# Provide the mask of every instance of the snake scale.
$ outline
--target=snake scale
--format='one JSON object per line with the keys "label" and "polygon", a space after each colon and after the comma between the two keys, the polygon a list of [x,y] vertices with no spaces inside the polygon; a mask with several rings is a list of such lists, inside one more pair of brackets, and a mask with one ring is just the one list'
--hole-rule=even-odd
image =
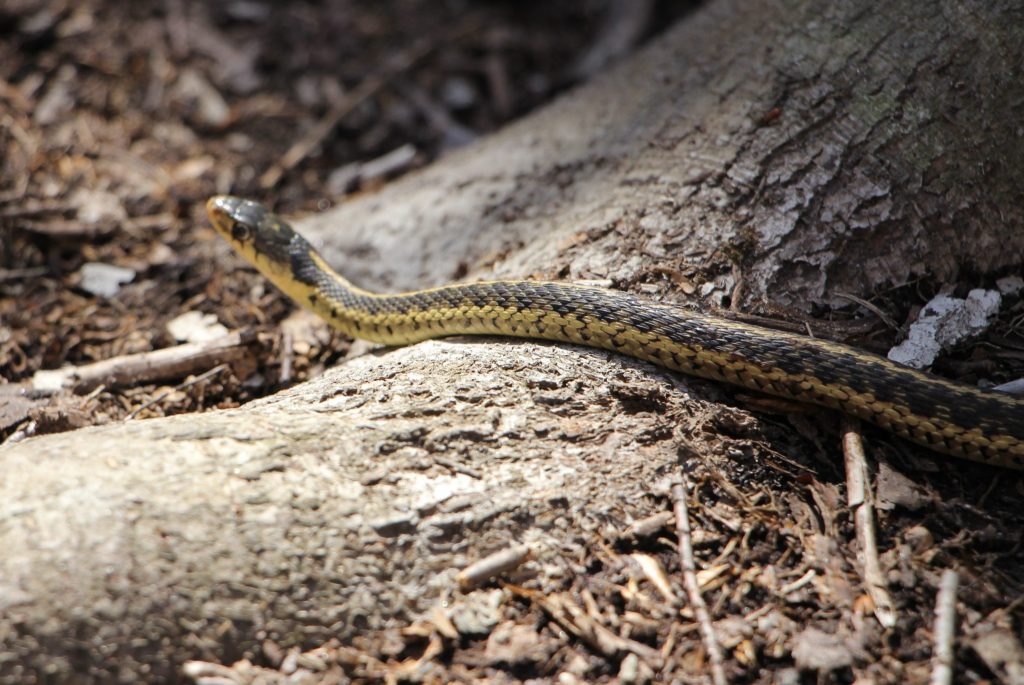
{"label": "snake scale", "polygon": [[845,345],[769,329],[657,303],[624,292],[558,282],[500,281],[459,284],[386,296],[358,289],[336,273],[306,240],[285,221],[257,203],[234,197],[214,196],[206,206],[213,226],[231,245],[283,291],[347,335],[395,346],[443,336],[474,334],[510,336],[568,342],[615,351],[688,374],[838,410],[867,421],[935,451],[997,466],[1024,469],[1024,399],[957,383],[905,367]]}

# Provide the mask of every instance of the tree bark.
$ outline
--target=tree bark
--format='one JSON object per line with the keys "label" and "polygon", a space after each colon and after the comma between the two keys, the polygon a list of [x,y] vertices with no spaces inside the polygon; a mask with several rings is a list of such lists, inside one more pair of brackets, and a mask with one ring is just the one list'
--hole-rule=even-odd
{"label": "tree bark", "polygon": [[814,304],[849,304],[835,293],[861,295],[923,277],[942,283],[1019,267],[1024,255],[1024,204],[1019,201],[1024,168],[1020,64],[1024,35],[1016,3],[896,2],[881,8],[867,3],[739,2],[713,2],[612,73],[488,139],[379,192],[308,219],[302,226],[322,244],[330,261],[368,287],[407,289],[449,282],[468,271],[475,276],[520,277],[531,274],[569,279],[610,279],[623,286],[643,283],[667,298],[677,288],[662,275],[666,269],[686,272],[710,291],[713,305],[733,291],[732,262],[742,266],[747,304],[765,302],[806,310]]}
{"label": "tree bark", "polygon": [[[510,578],[552,580],[588,572],[578,564],[616,530],[665,507],[663,482],[676,470],[681,439],[745,493],[790,498],[798,482],[779,476],[780,451],[833,479],[833,472],[802,459],[808,446],[775,422],[700,400],[724,397],[724,391],[609,354],[563,346],[491,340],[436,342],[366,354],[307,384],[237,410],[108,426],[30,440],[0,451],[0,681],[128,682],[176,680],[184,658],[230,661],[259,655],[261,642],[307,646],[405,625],[453,597],[457,570],[494,550],[525,541],[535,558]],[[757,2],[718,0],[709,4],[618,68],[514,126],[386,189],[302,222],[331,261],[365,287],[411,288],[443,283],[462,275],[602,279],[670,301],[687,281],[714,305],[733,295],[740,274],[745,304],[771,303],[804,309],[925,276],[944,282],[1021,266],[1023,250],[1024,83],[1020,77],[1024,22],[1014,2]],[[830,570],[834,563],[798,546],[791,554]],[[743,509],[741,530],[757,529],[757,513]],[[920,597],[907,600],[910,609],[929,610]],[[994,599],[974,598],[980,612]]]}

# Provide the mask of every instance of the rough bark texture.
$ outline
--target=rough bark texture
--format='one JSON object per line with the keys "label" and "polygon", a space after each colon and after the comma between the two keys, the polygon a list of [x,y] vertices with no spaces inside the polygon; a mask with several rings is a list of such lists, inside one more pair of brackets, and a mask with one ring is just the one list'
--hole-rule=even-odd
{"label": "rough bark texture", "polygon": [[[613,355],[558,346],[490,341],[431,343],[363,356],[306,385],[235,411],[125,424],[36,439],[0,451],[0,678],[7,682],[173,680],[184,657],[227,661],[257,653],[260,640],[304,646],[405,624],[452,594],[454,573],[469,561],[520,540],[534,544],[538,557],[523,574],[587,574],[576,562],[610,530],[664,507],[656,484],[676,467],[680,431],[748,494],[770,487],[782,499],[796,486],[776,473],[788,440],[774,433],[770,449],[761,443],[764,428],[741,411],[726,409],[705,433],[702,405],[686,392],[687,381]],[[1024,247],[1022,184],[1024,89],[1020,76],[1024,16],[1015,2],[834,3],[719,1],[709,5],[620,68],[506,131],[385,190],[304,222],[324,243],[325,254],[364,285],[397,288],[437,284],[463,274],[611,279],[624,287],[651,281],[650,293],[668,291],[661,268],[713,283],[719,297],[733,292],[731,260],[741,263],[748,297],[801,307],[927,275],[942,280],[1019,265]],[[835,568],[824,548],[789,548],[828,575]],[[986,613],[997,591],[969,610]],[[981,589],[1005,580],[991,576],[974,580]],[[825,515],[824,539],[838,531]],[[768,531],[778,550],[792,544]]]}
{"label": "rough bark texture", "polygon": [[1024,205],[1019,201],[1024,172],[1024,102],[1020,78],[1024,23],[1020,5],[1012,2],[839,3],[715,1],[622,67],[534,116],[420,174],[304,222],[334,262],[369,287],[410,288],[446,282],[465,273],[519,277],[533,273],[572,279],[608,278],[624,285],[653,280],[671,291],[658,267],[694,272],[717,285],[717,300],[732,291],[729,257],[743,263],[748,298],[805,309],[813,303],[833,303],[836,291],[862,295],[924,275],[942,282],[1019,265],[1024,253]]}

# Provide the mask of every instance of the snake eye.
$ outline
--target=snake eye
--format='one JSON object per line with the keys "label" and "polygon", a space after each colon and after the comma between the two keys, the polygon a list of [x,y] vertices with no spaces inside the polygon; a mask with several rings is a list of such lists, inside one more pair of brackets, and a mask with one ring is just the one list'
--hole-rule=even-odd
{"label": "snake eye", "polygon": [[232,237],[238,241],[245,241],[251,236],[251,232],[248,226],[242,223],[235,223],[232,227]]}

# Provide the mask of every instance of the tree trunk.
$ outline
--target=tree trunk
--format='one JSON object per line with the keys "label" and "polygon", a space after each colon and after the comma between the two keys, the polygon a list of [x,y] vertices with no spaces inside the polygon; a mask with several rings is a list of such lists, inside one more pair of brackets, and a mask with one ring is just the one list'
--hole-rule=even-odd
{"label": "tree trunk", "polygon": [[[634,520],[667,509],[664,483],[676,473],[681,442],[704,459],[717,503],[700,521],[743,549],[713,607],[727,614],[743,586],[775,615],[784,603],[768,576],[743,572],[778,565],[781,586],[811,568],[827,580],[797,601],[823,609],[807,615],[808,626],[843,633],[828,610],[853,611],[856,562],[844,518],[825,506],[839,471],[807,453],[833,461],[834,438],[798,426],[827,447],[816,450],[785,423],[707,402],[727,393],[616,355],[555,345],[490,340],[434,342],[357,357],[315,381],[233,411],[121,424],[34,439],[0,450],[0,681],[174,681],[184,659],[261,659],[261,644],[312,646],[334,638],[367,641],[378,629],[399,628],[440,606],[473,607],[480,593],[457,594],[454,574],[469,562],[520,541],[531,546],[534,558],[507,578],[541,587],[613,587],[636,575],[601,552]],[[382,191],[305,221],[303,227],[341,270],[366,287],[409,288],[444,283],[462,275],[602,279],[670,301],[691,285],[713,305],[734,296],[739,276],[746,306],[766,302],[805,310],[926,276],[942,283],[1019,267],[1024,253],[1024,161],[1023,16],[1015,2],[759,2],[716,0],[622,66],[512,127]],[[903,680],[930,647],[920,623],[930,623],[932,592],[901,596],[903,657],[889,659],[888,642],[859,618],[852,664],[880,682]],[[772,679],[771,669],[792,665],[803,627],[788,619],[768,630],[753,620],[768,667],[729,651],[729,668],[745,680]],[[963,600],[974,620],[1007,602],[1020,574],[971,567],[971,551],[944,550],[949,565],[964,564],[977,589]],[[1019,528],[1019,514],[999,509],[1010,482],[988,498],[984,524]],[[963,488],[984,487],[980,466],[948,467],[953,474],[973,474]],[[679,632],[677,652],[699,649],[698,632]],[[882,538],[895,566],[907,545]],[[905,580],[906,588],[932,585],[930,572]],[[758,509],[776,501],[785,519]],[[935,534],[956,534],[940,519]],[[821,480],[795,477],[816,470]]]}

